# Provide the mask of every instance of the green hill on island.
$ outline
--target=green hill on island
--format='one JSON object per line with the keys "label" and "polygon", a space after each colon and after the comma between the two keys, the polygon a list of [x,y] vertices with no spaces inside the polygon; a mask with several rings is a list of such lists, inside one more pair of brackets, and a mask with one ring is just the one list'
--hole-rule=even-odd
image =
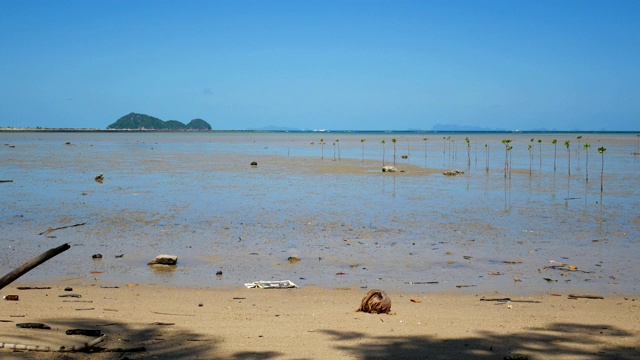
{"label": "green hill on island", "polygon": [[133,112],[122,117],[112,124],[107,127],[107,129],[114,130],[212,130],[211,126],[204,119],[193,119],[186,125],[180,121],[174,120],[165,121],[148,115],[135,113]]}

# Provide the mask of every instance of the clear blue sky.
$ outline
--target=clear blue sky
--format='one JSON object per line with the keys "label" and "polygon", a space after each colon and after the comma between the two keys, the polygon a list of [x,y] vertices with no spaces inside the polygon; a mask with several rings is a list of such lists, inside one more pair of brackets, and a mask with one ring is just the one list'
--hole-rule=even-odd
{"label": "clear blue sky", "polygon": [[215,129],[243,129],[276,126],[304,129],[365,130],[431,129],[437,123],[524,130],[538,128],[562,130],[640,130],[640,1],[571,0],[367,1],[337,0],[254,1],[72,0],[1,0],[0,5],[0,127],[105,127],[132,111],[168,120],[206,119]]}

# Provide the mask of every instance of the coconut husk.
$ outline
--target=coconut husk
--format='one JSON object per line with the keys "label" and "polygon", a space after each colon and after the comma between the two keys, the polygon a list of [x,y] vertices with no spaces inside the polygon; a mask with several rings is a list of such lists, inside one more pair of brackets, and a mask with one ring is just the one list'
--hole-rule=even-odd
{"label": "coconut husk", "polygon": [[363,298],[360,305],[358,311],[381,314],[379,313],[389,313],[391,308],[391,300],[387,293],[381,290],[373,289],[366,294]]}

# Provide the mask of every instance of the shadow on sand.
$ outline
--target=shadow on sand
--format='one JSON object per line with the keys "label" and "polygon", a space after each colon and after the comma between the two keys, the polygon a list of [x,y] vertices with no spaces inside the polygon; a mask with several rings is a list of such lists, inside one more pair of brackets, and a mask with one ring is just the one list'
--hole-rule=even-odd
{"label": "shadow on sand", "polygon": [[[499,335],[488,331],[480,332],[478,336],[447,340],[426,336],[370,336],[364,333],[327,330],[320,332],[333,347],[332,358],[378,359],[502,359],[508,355],[521,354],[530,359],[640,359],[640,348],[615,345],[617,338],[632,338],[638,336],[610,325],[586,325],[567,323],[557,323],[542,329],[533,329],[523,332],[506,335]],[[121,323],[110,323],[104,320],[86,318],[69,321],[58,321],[49,319],[46,323],[54,329],[100,329],[109,338],[91,351],[74,353],[54,353],[18,352],[0,348],[0,358],[5,359],[54,359],[58,360],[89,359],[94,360],[157,359],[261,359],[292,358],[282,349],[270,349],[264,346],[260,349],[250,349],[229,354],[218,350],[224,339],[224,329],[220,329],[221,336],[205,336],[168,324],[129,325]],[[43,339],[43,332],[35,332],[21,337],[25,343],[38,344],[38,338]],[[64,332],[59,330],[54,342],[65,341]],[[79,344],[91,338],[73,338]],[[113,349],[138,350],[114,352],[108,351]]]}
{"label": "shadow on sand", "polygon": [[[354,332],[324,331],[335,343],[336,348],[360,359],[501,359],[506,356],[523,355],[522,359],[570,359],[574,358],[587,359],[640,359],[640,348],[611,345],[616,338],[638,336],[610,325],[589,325],[566,323],[557,323],[544,328],[506,335],[485,331],[479,332],[480,336],[455,339],[438,339],[428,336],[396,336],[368,337],[362,333]],[[358,338],[358,344],[349,344]]]}

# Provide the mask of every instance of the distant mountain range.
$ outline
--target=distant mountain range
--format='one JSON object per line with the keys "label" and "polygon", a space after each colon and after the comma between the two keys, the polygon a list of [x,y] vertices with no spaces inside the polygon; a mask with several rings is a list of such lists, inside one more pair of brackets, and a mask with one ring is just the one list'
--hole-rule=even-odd
{"label": "distant mountain range", "polygon": [[202,119],[193,119],[186,125],[180,121],[174,120],[165,121],[148,115],[135,113],[133,112],[122,117],[106,128],[110,130],[210,130],[212,129],[209,123]]}

